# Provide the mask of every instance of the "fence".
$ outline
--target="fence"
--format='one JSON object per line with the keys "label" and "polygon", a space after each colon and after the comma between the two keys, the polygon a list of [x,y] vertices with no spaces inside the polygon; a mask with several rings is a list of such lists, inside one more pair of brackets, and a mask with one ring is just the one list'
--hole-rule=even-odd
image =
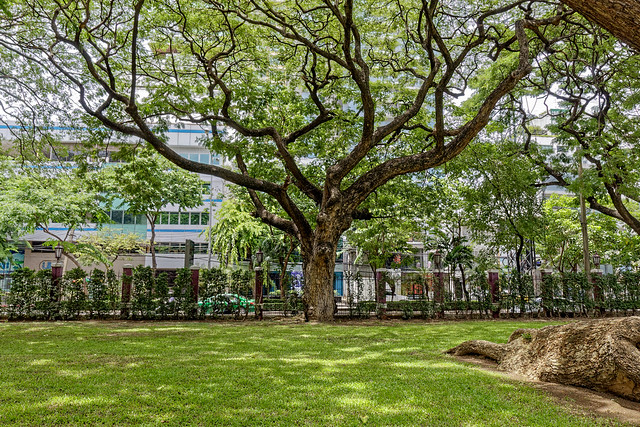
{"label": "fence", "polygon": [[[335,297],[335,313],[336,317],[367,318],[377,315],[409,318],[485,318],[503,316],[526,317],[587,317],[636,314],[640,309],[640,273],[627,272],[617,275],[593,276],[590,283],[583,274],[545,275],[535,284],[531,276],[504,275],[496,282],[490,282],[486,273],[472,273],[463,280],[448,275],[428,272],[395,270],[377,272],[345,272]],[[89,275],[79,269],[69,271],[59,280],[54,280],[50,270],[35,272],[26,268],[13,272],[11,290],[3,296],[0,315],[13,319],[43,319],[47,320],[88,318],[169,319],[241,318],[252,317],[257,309],[265,317],[302,315],[304,308],[302,297],[298,292],[288,290],[268,293],[259,307],[253,301],[254,279],[249,271],[237,270],[229,273],[216,269],[202,269],[194,278],[193,271],[180,269],[171,285],[165,272],[155,277],[149,267],[136,267],[129,276],[119,278],[111,271],[96,270]]]}

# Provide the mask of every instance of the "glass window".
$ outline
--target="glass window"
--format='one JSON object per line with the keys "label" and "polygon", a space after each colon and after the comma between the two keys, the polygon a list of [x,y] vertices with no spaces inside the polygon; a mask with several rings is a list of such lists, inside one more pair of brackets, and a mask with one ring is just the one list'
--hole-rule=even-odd
{"label": "glass window", "polygon": [[112,210],[110,216],[113,222],[117,224],[122,224],[123,215],[123,211],[121,210]]}
{"label": "glass window", "polygon": [[210,162],[210,155],[208,154],[200,154],[199,157],[200,164],[201,163],[209,164]]}
{"label": "glass window", "polygon": [[135,216],[127,212],[125,212],[124,215],[124,219],[123,223],[126,224],[134,224],[135,220]]}
{"label": "glass window", "polygon": [[157,222],[158,220],[158,224],[168,224],[169,213],[167,212],[161,212],[159,216]]}
{"label": "glass window", "polygon": [[188,158],[188,154],[184,153],[178,153],[180,156],[184,158]]}
{"label": "glass window", "polygon": [[199,158],[199,155],[196,153],[190,153],[188,158],[192,161],[198,162]]}
{"label": "glass window", "polygon": [[198,212],[191,212],[190,217],[190,225],[199,225],[200,219],[200,213]]}
{"label": "glass window", "polygon": [[208,225],[209,221],[209,213],[207,212],[202,212],[201,217],[201,225]]}
{"label": "glass window", "polygon": [[188,225],[189,223],[189,213],[187,212],[181,212],[180,215],[180,220],[179,224],[182,225]]}
{"label": "glass window", "polygon": [[215,165],[219,165],[220,164],[219,157],[213,157],[211,163],[211,164]]}
{"label": "glass window", "polygon": [[169,224],[175,225],[179,223],[179,216],[178,212],[172,212],[170,213],[169,214]]}
{"label": "glass window", "polygon": [[136,224],[145,225],[146,227],[147,223],[147,219],[145,214],[141,214],[136,216]]}

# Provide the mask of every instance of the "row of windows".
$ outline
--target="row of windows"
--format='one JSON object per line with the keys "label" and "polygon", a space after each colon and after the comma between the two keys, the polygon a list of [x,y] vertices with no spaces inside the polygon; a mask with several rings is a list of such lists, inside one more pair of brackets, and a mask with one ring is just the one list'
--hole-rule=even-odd
{"label": "row of windows", "polygon": [[159,217],[157,221],[158,224],[171,225],[209,225],[209,212],[162,212]]}
{"label": "row of windows", "polygon": [[[183,254],[186,252],[185,247],[185,243],[160,243],[155,246],[156,253],[172,253]],[[208,254],[208,243],[194,243],[194,254]]]}
{"label": "row of windows", "polygon": [[[157,224],[166,225],[209,225],[209,212],[162,212],[157,219]],[[126,225],[141,224],[147,225],[147,221],[145,215],[134,215],[122,210],[110,210],[110,219],[116,224],[124,224]]]}
{"label": "row of windows", "polygon": [[207,164],[218,165],[220,164],[219,157],[215,156],[212,156],[208,153],[178,153],[183,157],[189,160],[196,162]]}
{"label": "row of windows", "polygon": [[[59,152],[52,151],[50,156],[51,160],[66,161],[75,161],[77,156],[87,156],[87,158],[93,157],[94,162],[99,159],[108,162],[121,162],[121,160],[112,158],[113,153],[105,150],[100,151],[93,156],[89,156],[85,153],[78,151],[61,149]],[[214,154],[213,156],[209,153],[178,153],[183,157],[192,161],[206,164],[219,165],[220,163],[220,158]]]}
{"label": "row of windows", "polygon": [[134,215],[122,210],[111,210],[109,216],[113,223],[118,224],[132,225],[135,224],[143,224],[146,226],[147,222],[145,214],[138,215]]}

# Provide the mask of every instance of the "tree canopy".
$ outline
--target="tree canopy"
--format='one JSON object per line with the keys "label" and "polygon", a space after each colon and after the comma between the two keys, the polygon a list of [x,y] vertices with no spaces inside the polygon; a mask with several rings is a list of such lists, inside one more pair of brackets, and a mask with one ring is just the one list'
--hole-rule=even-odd
{"label": "tree canopy", "polygon": [[[4,112],[22,120],[45,117],[49,120],[66,120],[89,133],[101,128],[146,142],[173,163],[192,171],[214,175],[248,189],[257,218],[298,238],[305,269],[307,311],[317,319],[333,318],[332,276],[338,239],[355,219],[371,216],[362,205],[377,189],[399,176],[437,167],[457,156],[490,120],[495,106],[532,70],[531,59],[551,49],[554,44],[571,39],[576,31],[571,12],[547,2],[437,1],[388,3],[375,0],[332,2],[318,0],[310,2],[251,0],[184,0],[92,1],[27,0],[6,2],[10,12],[0,22],[0,54],[3,60],[2,93],[14,97]],[[201,143],[235,161],[234,168],[203,164],[182,158],[166,143],[165,126],[178,121],[200,124],[211,132]],[[483,84],[476,88],[477,110],[461,112],[456,101],[467,93],[471,80],[483,75]]]}

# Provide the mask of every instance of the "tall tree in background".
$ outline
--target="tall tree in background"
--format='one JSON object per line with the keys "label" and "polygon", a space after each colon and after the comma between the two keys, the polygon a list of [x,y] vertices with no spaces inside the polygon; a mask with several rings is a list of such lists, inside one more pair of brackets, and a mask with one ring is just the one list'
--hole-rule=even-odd
{"label": "tall tree in background", "polygon": [[[3,93],[17,95],[4,112],[22,118],[34,111],[72,118],[81,110],[85,114],[77,129],[105,129],[146,141],[170,161],[187,170],[214,175],[248,189],[258,218],[300,240],[305,276],[305,300],[309,316],[323,321],[333,318],[332,279],[338,240],[354,219],[369,216],[360,206],[378,188],[401,175],[436,167],[456,157],[489,121],[494,107],[531,69],[531,58],[560,41],[572,37],[573,28],[564,24],[567,13],[546,2],[520,1],[496,5],[494,1],[410,2],[348,1],[334,2],[317,0],[308,2],[253,0],[169,0],[107,1],[9,0],[6,5],[12,14],[0,20],[0,54],[7,65],[2,70]],[[162,127],[174,120],[203,124],[212,131],[203,144],[235,161],[235,170],[184,160],[167,145]],[[469,78],[489,68],[493,77],[482,89],[482,101],[472,114],[457,117],[454,100],[465,94]],[[548,39],[548,26],[563,26]]]}
{"label": "tall tree in background", "polygon": [[496,143],[478,142],[469,147],[449,168],[451,177],[457,177],[462,183],[459,187],[460,194],[464,201],[465,207],[466,222],[474,234],[475,240],[498,250],[515,253],[515,269],[520,274],[528,241],[535,239],[541,228],[541,199],[537,185],[541,180],[541,176],[529,159],[521,155],[519,146],[508,140],[503,140]]}

